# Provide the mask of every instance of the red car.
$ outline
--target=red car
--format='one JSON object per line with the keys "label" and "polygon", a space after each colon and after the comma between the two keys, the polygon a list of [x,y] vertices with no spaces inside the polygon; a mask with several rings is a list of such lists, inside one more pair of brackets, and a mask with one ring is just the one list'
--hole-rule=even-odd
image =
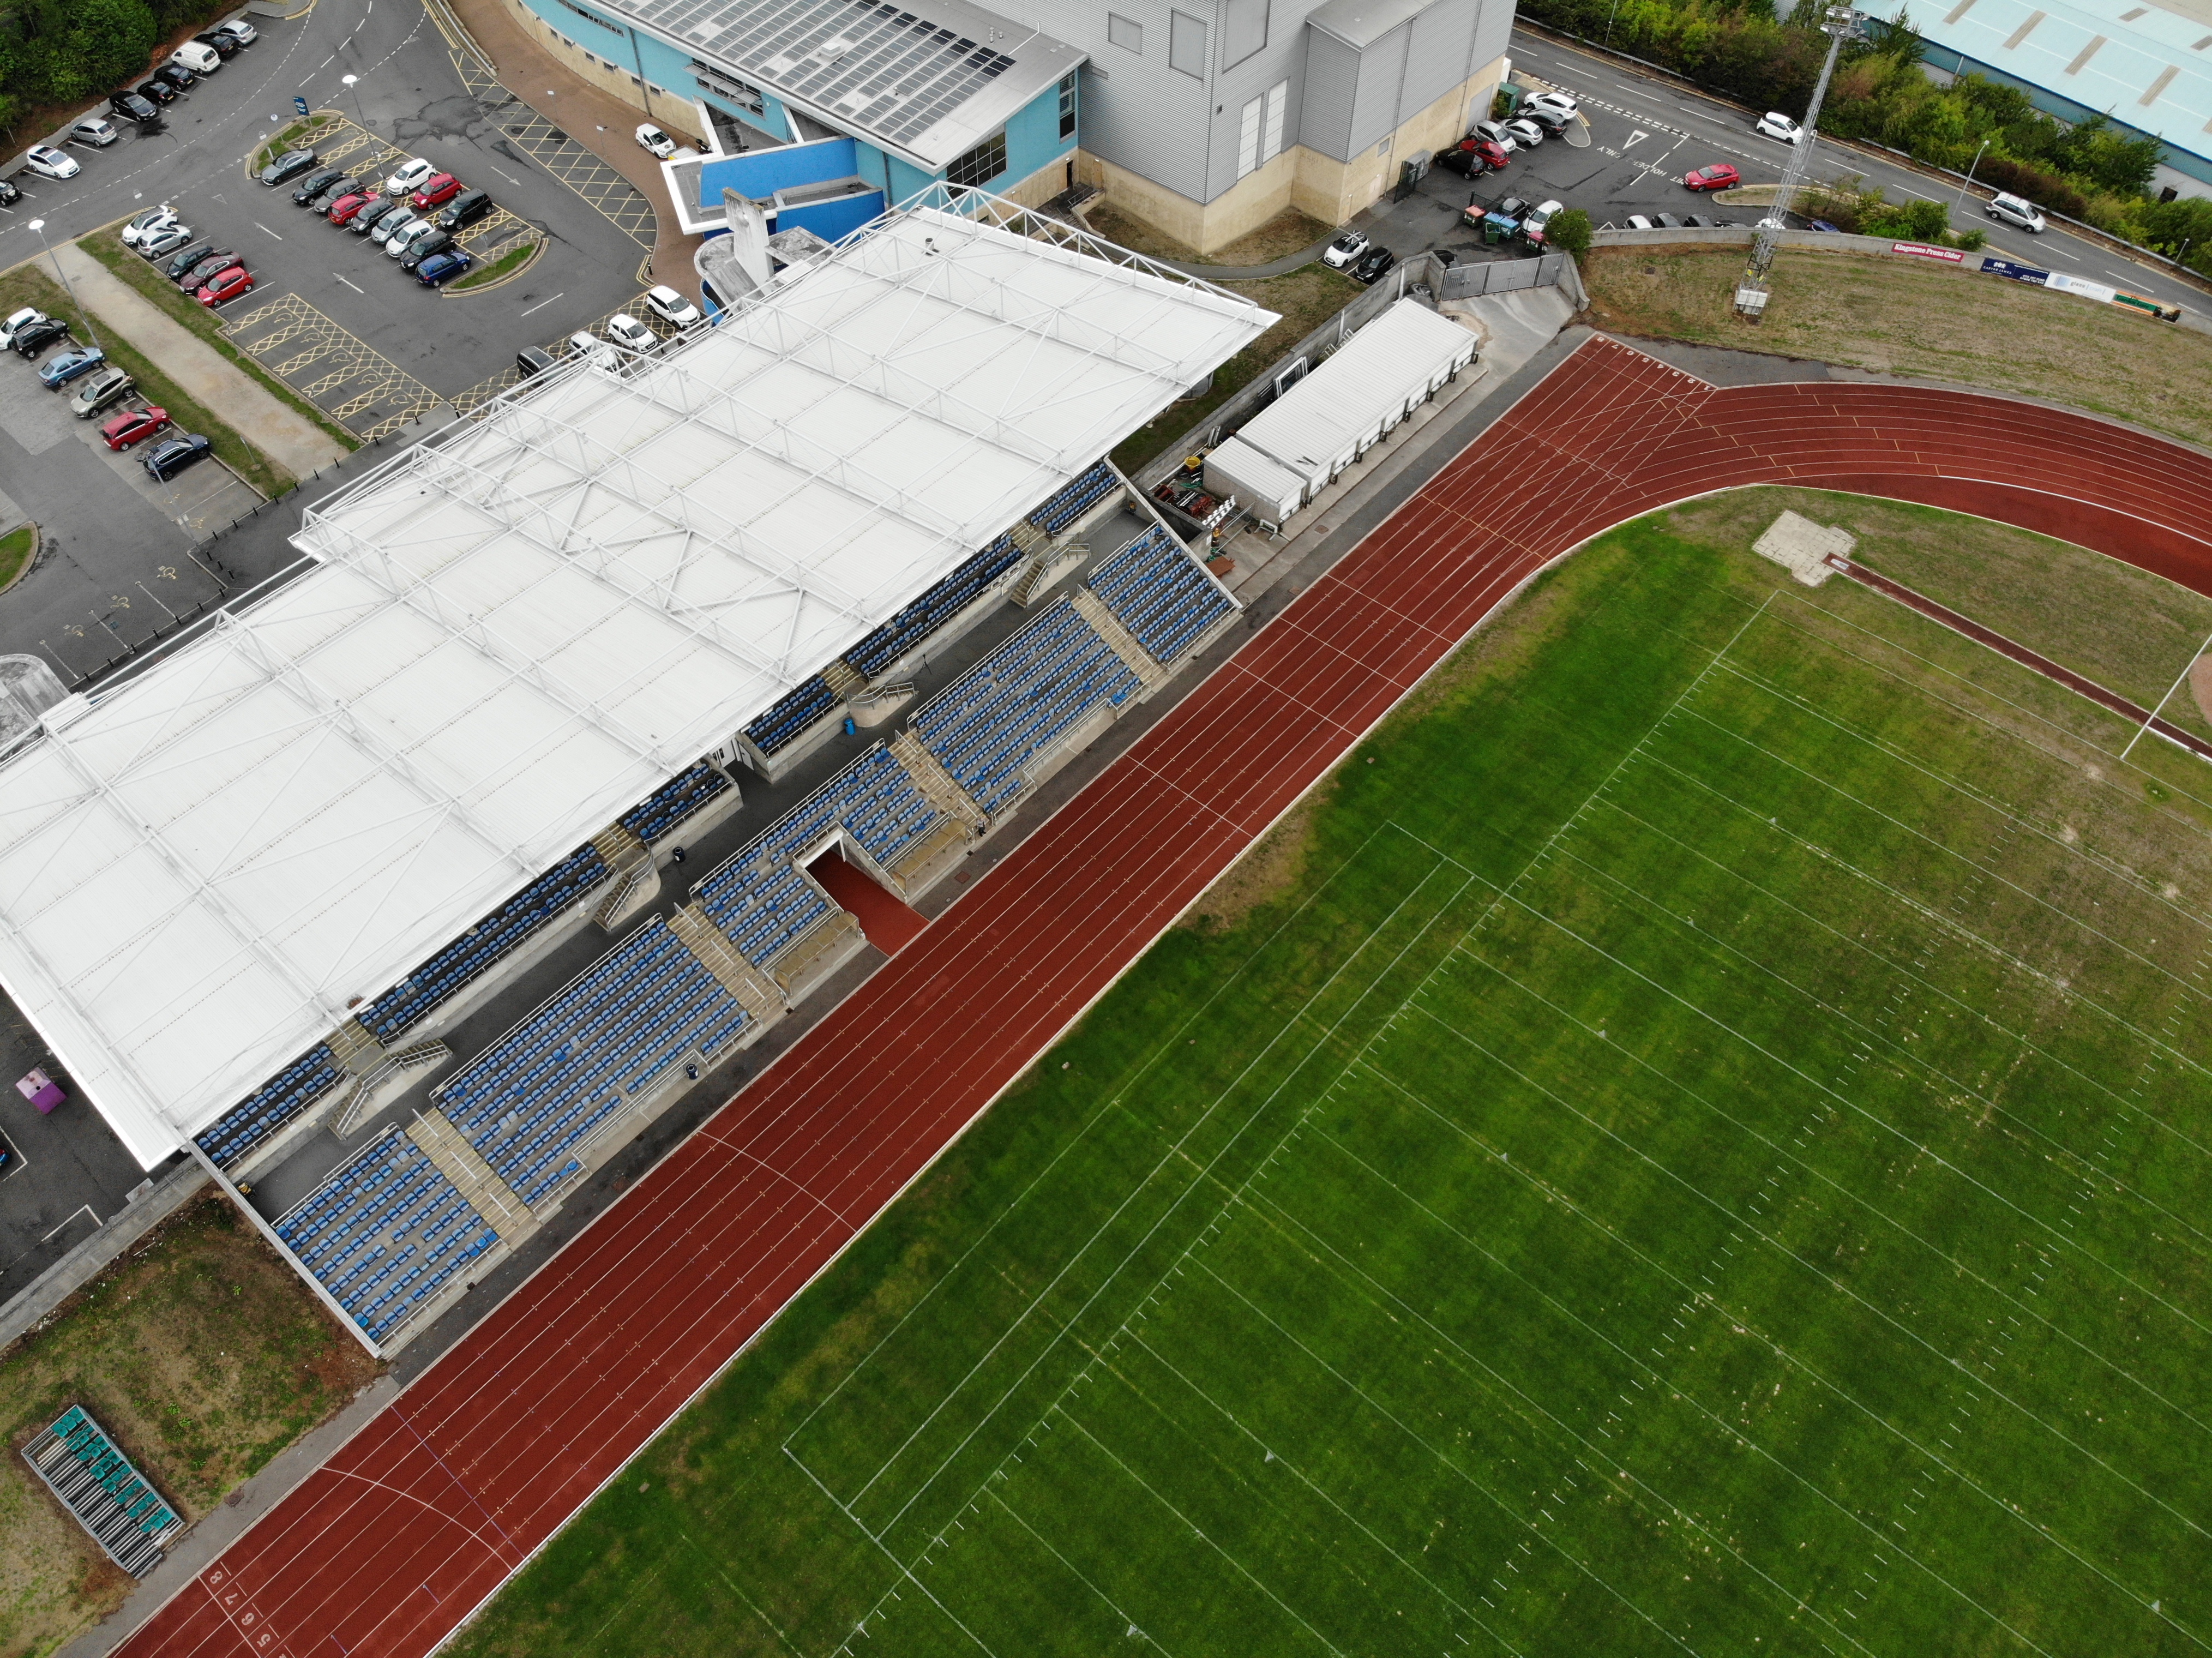
{"label": "red car", "polygon": [[195,296],[203,307],[213,307],[246,293],[253,285],[253,279],[244,266],[234,266],[214,275]]}
{"label": "red car", "polygon": [[165,410],[157,406],[145,409],[127,410],[106,422],[100,428],[102,437],[112,452],[119,452],[159,433],[170,424]]}
{"label": "red car", "polygon": [[411,205],[419,210],[441,205],[460,193],[464,187],[460,180],[451,173],[441,173],[432,175],[410,197]]}
{"label": "red car", "polygon": [[1707,166],[1689,173],[1683,179],[1684,185],[1692,191],[1724,190],[1736,187],[1741,181],[1738,169],[1732,164],[1720,163]]}
{"label": "red car", "polygon": [[1509,164],[1509,154],[1501,146],[1488,139],[1471,136],[1461,143],[1460,149],[1475,155],[1492,170],[1502,169]]}
{"label": "red car", "polygon": [[380,199],[374,191],[356,191],[341,197],[332,204],[327,215],[329,222],[335,225],[345,226],[370,202]]}

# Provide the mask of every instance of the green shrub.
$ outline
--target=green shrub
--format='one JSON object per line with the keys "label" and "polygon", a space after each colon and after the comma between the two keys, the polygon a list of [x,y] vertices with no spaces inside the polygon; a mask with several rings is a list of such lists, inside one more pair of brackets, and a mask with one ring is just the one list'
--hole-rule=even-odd
{"label": "green shrub", "polygon": [[1593,228],[1588,214],[1581,209],[1569,209],[1554,216],[1546,227],[1546,243],[1550,249],[1573,256],[1579,266],[1591,246]]}

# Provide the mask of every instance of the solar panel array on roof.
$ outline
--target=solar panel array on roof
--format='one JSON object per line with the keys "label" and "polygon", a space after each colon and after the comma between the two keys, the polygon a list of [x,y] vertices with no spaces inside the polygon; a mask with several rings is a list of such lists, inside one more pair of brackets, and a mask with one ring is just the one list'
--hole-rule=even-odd
{"label": "solar panel array on roof", "polygon": [[645,0],[629,9],[646,26],[737,63],[818,106],[902,143],[920,135],[1015,65],[1013,58],[886,0],[774,0],[766,4],[734,9],[728,0]]}

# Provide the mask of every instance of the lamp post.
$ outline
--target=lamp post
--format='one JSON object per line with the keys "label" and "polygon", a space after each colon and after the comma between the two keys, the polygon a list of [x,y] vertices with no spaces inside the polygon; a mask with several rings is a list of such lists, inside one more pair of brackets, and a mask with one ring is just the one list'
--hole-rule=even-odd
{"label": "lamp post", "polygon": [[1785,168],[1768,216],[1760,221],[1750,259],[1736,289],[1735,309],[1755,320],[1762,313],[1770,292],[1766,280],[1790,204],[1817,143],[1817,121],[1843,43],[1859,33],[1860,18],[1850,4],[1830,5],[1820,26],[1832,40],[1809,101],[1800,138]]}
{"label": "lamp post", "polygon": [[359,76],[349,73],[342,76],[342,84],[349,91],[356,106],[357,122],[366,132],[367,130],[365,118],[362,114],[357,89]]}
{"label": "lamp post", "polygon": [[1954,205],[1954,211],[1962,211],[1966,194],[1972,183],[1979,161],[1991,141],[1986,137],[1978,148],[1960,188],[1957,202]]}
{"label": "lamp post", "polygon": [[28,222],[28,228],[39,235],[42,251],[48,256],[68,296],[84,324],[88,337],[94,347],[105,351],[88,313],[75,293],[74,288],[56,253],[46,242],[43,234],[44,222],[43,218],[35,218]]}

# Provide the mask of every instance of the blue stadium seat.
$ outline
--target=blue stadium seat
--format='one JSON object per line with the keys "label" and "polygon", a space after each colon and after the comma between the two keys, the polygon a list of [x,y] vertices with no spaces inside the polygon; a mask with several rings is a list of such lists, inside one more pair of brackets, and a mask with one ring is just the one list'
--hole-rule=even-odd
{"label": "blue stadium seat", "polygon": [[1187,551],[1157,524],[1103,562],[1088,579],[1085,584],[1153,658],[1163,664],[1172,663],[1209,628],[1235,609],[1234,603],[1204,574]]}
{"label": "blue stadium seat", "polygon": [[334,1054],[327,1044],[318,1044],[196,1138],[197,1144],[217,1165],[227,1169],[270,1137],[342,1078]]}
{"label": "blue stadium seat", "polygon": [[800,873],[792,859],[840,824],[879,863],[888,865],[942,823],[944,814],[917,790],[905,770],[880,744],[856,758],[809,798],[700,881],[697,890],[706,914],[749,961],[763,967],[830,913],[830,903]]}
{"label": "blue stadium seat", "polygon": [[1011,536],[1002,535],[847,652],[844,659],[864,677],[873,678],[951,620],[1023,556]]}
{"label": "blue stadium seat", "polygon": [[726,1050],[748,1022],[744,1011],[661,921],[656,920],[630,936],[434,1092],[445,1114],[526,1204],[538,1204],[580,1167],[580,1145],[624,1102],[695,1050],[712,1060]]}
{"label": "blue stadium seat", "polygon": [[745,733],[763,755],[774,755],[838,706],[839,699],[823,677],[817,674],[798,686],[745,727]]}
{"label": "blue stadium seat", "polygon": [[1018,791],[1030,758],[1101,703],[1120,706],[1141,688],[1137,677],[1066,598],[1054,601],[1031,623],[985,658],[915,715],[910,725],[915,734],[986,811],[995,811]]}
{"label": "blue stadium seat", "polygon": [[657,842],[732,786],[727,777],[716,767],[702,762],[669,783],[617,821],[648,844]]}
{"label": "blue stadium seat", "polygon": [[437,1294],[449,1278],[497,1242],[497,1235],[430,1159],[396,1128],[392,1128],[342,1166],[275,1224],[276,1234],[372,1339],[381,1341]]}
{"label": "blue stadium seat", "polygon": [[1119,487],[1119,480],[1110,465],[1102,459],[1027,515],[1030,522],[1048,533],[1055,535],[1079,519],[1104,496]]}

